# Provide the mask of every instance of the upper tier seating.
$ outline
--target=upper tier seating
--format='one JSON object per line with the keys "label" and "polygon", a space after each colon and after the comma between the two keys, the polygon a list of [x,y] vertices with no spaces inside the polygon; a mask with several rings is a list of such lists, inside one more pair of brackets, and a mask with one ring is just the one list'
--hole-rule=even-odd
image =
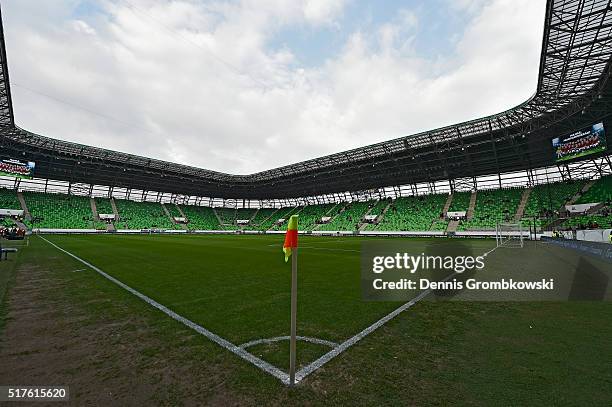
{"label": "upper tier seating", "polygon": [[32,217],[31,226],[35,228],[76,229],[86,229],[93,228],[97,226],[94,222],[89,197],[71,195],[31,192],[27,191],[23,193],[26,204]]}
{"label": "upper tier seating", "polygon": [[120,218],[118,228],[131,229],[177,229],[181,227],[174,224],[168,217],[161,206],[160,202],[138,202],[126,200],[115,199]]}

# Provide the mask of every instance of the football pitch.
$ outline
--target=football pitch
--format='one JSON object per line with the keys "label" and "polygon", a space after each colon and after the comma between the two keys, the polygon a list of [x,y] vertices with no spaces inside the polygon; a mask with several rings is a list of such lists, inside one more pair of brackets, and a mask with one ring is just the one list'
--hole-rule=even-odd
{"label": "football pitch", "polygon": [[[399,376],[409,381],[397,386],[426,386],[421,380],[440,381],[433,386],[460,385],[459,392],[485,391],[484,399],[495,399],[499,394],[547,382],[546,391],[558,391],[563,400],[579,400],[589,388],[596,401],[609,400],[610,394],[603,389],[612,386],[612,368],[598,356],[612,352],[612,308],[608,302],[488,303],[420,301],[408,303],[363,301],[361,292],[360,255],[362,242],[381,238],[300,237],[298,295],[298,377],[306,387],[324,380],[339,389],[347,379],[341,372],[351,371],[351,380],[360,381],[374,377]],[[216,342],[217,354],[225,358],[240,357],[239,362],[252,367],[236,375],[249,375],[248,383],[265,383],[264,388],[277,388],[268,381],[273,377],[286,383],[289,357],[290,297],[290,264],[285,262],[281,249],[283,236],[266,236],[55,235],[31,237],[31,244],[20,253],[31,261],[52,264],[56,273],[70,273],[69,278],[84,279],[93,286],[114,282],[115,302],[132,303],[135,295],[159,310],[154,313],[161,320],[177,320],[201,335],[199,340]],[[495,241],[485,239],[390,239],[393,243],[401,242],[411,253],[427,252],[432,245],[442,251],[461,245],[477,256],[488,252],[488,266],[501,270],[545,267],[573,274],[582,258],[573,251],[528,241],[523,249],[495,248]],[[415,383],[409,384],[414,375],[421,376]],[[407,401],[398,394],[397,402]]]}

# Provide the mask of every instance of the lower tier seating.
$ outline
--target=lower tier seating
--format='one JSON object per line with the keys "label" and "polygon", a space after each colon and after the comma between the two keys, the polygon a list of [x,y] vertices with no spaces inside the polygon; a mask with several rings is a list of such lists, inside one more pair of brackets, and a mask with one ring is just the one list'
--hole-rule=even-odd
{"label": "lower tier seating", "polygon": [[115,201],[119,214],[120,218],[116,228],[123,229],[180,229],[179,225],[174,224],[166,214],[159,202],[137,202],[133,201],[116,199]]}
{"label": "lower tier seating", "polygon": [[478,191],[472,219],[463,221],[459,225],[458,230],[480,230],[495,229],[497,222],[508,222],[513,221],[522,197],[523,188],[511,188],[509,189],[502,189]]}
{"label": "lower tier seating", "polygon": [[23,196],[32,218],[29,226],[36,228],[75,229],[88,229],[97,227],[96,226],[91,209],[90,197],[71,195],[31,192],[23,192]]}
{"label": "lower tier seating", "polygon": [[608,204],[608,205],[612,203],[612,176],[606,176],[599,179],[592,185],[590,189],[577,200],[576,204],[597,203],[604,203]]}
{"label": "lower tier seating", "polygon": [[212,208],[202,206],[180,205],[180,207],[188,220],[187,226],[189,230],[219,230],[219,223]]}
{"label": "lower tier seating", "polygon": [[17,199],[17,194],[15,190],[7,189],[0,189],[0,209],[7,209],[22,210],[21,205],[18,198]]}
{"label": "lower tier seating", "polygon": [[446,223],[442,219],[443,211],[448,195],[440,194],[436,195],[429,195],[405,197],[399,198],[392,202],[384,217],[378,225],[373,225],[368,227],[369,230],[387,231],[417,231],[442,230],[446,229]]}
{"label": "lower tier seating", "polygon": [[333,217],[329,223],[320,226],[318,230],[339,231],[353,231],[358,230],[360,222],[369,209],[376,204],[372,200],[367,202],[358,202],[348,203],[344,205],[344,210]]}

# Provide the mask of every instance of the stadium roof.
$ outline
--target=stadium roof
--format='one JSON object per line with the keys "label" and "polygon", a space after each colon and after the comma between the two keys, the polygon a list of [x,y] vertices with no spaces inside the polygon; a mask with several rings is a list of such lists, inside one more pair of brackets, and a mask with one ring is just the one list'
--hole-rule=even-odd
{"label": "stadium roof", "polygon": [[[546,9],[544,33],[536,93],[520,105],[499,114],[330,155],[248,175],[232,175],[50,138],[29,132],[15,125],[11,98],[4,32],[0,25],[0,156],[36,161],[36,177],[74,182],[218,198],[267,199],[313,196],[336,192],[359,191],[382,187],[448,180],[453,184],[454,180],[555,165],[550,139],[602,120],[607,127],[612,128],[612,89],[611,80],[612,34],[612,0],[548,0]],[[600,154],[609,156],[612,143],[608,143],[608,150]]]}

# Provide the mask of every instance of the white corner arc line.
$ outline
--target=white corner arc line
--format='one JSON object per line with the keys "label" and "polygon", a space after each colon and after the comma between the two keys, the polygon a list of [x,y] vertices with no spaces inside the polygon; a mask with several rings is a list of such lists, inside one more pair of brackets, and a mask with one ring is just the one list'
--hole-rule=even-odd
{"label": "white corner arc line", "polygon": [[[291,336],[277,336],[279,337],[257,339],[247,342],[238,346],[241,348],[246,349],[246,348],[265,343],[267,344],[286,340],[290,340]],[[337,347],[338,343],[331,341],[312,337],[300,336],[296,336],[297,341],[298,340],[315,344],[327,346],[333,348]]]}
{"label": "white corner arc line", "polygon": [[52,246],[73,258],[92,269],[102,276],[126,290],[177,321],[192,329],[231,352],[254,365],[263,371],[275,377],[285,384],[289,384],[289,375],[278,368],[246,351],[245,349],[234,344],[201,326],[178,314],[147,296],[132,288],[93,265],[64,249],[40,235],[39,237]]}

